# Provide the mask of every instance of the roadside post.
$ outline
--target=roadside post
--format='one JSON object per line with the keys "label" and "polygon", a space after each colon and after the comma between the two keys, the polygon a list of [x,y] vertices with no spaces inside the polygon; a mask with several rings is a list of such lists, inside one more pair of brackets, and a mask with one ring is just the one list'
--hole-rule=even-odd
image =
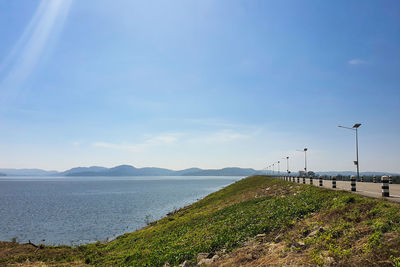
{"label": "roadside post", "polygon": [[356,178],[353,174],[350,178],[351,184],[351,191],[354,192],[356,191]]}
{"label": "roadside post", "polygon": [[298,185],[300,182],[300,178],[301,177],[297,176],[297,181]]}
{"label": "roadside post", "polygon": [[332,176],[332,188],[336,188],[336,176]]}
{"label": "roadside post", "polygon": [[392,184],[392,176],[390,174],[389,179],[389,184]]}
{"label": "roadside post", "polygon": [[382,197],[389,197],[389,177],[387,176],[383,176],[381,177],[382,185]]}
{"label": "roadside post", "polygon": [[373,183],[374,183],[378,182],[376,180],[376,175],[374,175],[373,178]]}
{"label": "roadside post", "polygon": [[322,187],[323,185],[323,177],[321,176],[319,176],[319,186]]}

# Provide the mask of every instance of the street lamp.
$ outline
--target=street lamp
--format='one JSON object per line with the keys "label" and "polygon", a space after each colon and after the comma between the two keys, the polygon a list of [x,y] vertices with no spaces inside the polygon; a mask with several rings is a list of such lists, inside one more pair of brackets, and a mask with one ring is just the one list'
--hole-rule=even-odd
{"label": "street lamp", "polygon": [[280,176],[280,161],[276,162],[278,163],[278,176]]}
{"label": "street lamp", "polygon": [[291,172],[289,170],[289,156],[286,157],[287,163],[287,172],[289,176]]}
{"label": "street lamp", "polygon": [[357,167],[357,181],[359,181],[359,164],[358,147],[358,128],[362,125],[359,123],[355,123],[353,127],[338,126],[338,127],[347,129],[355,131],[356,135],[356,161],[354,161],[354,163]]}
{"label": "street lamp", "polygon": [[306,177],[307,175],[307,160],[306,153],[308,149],[306,148],[302,149],[304,150],[298,150],[296,151],[303,152],[304,152],[305,158],[305,168],[304,169]]}

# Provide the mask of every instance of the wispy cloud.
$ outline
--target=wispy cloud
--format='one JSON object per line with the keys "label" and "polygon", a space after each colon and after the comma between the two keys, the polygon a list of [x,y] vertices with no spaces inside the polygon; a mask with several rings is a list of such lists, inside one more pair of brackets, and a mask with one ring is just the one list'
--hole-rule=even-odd
{"label": "wispy cloud", "polygon": [[250,138],[253,135],[240,132],[229,130],[223,130],[219,131],[196,136],[190,138],[188,141],[194,143],[210,144],[215,145],[219,145],[227,143],[235,142],[236,141]]}
{"label": "wispy cloud", "polygon": [[142,143],[133,144],[125,143],[119,144],[115,143],[103,142],[97,142],[93,143],[93,146],[96,147],[105,148],[109,149],[125,151],[134,152],[141,152],[150,147],[166,145],[169,145],[174,143],[178,141],[178,136],[179,138],[180,134],[161,134],[163,135],[158,135],[147,139]]}
{"label": "wispy cloud", "polygon": [[348,61],[348,64],[352,65],[356,65],[367,64],[367,61],[362,59],[352,59]]}
{"label": "wispy cloud", "polygon": [[18,89],[33,71],[42,57],[43,52],[46,50],[46,44],[48,43],[49,37],[54,35],[56,29],[60,30],[68,13],[72,0],[42,0],[30,22],[26,27],[24,32],[7,57],[0,65],[0,71],[4,79],[0,81],[0,89],[3,94],[7,87],[8,93],[16,94]]}
{"label": "wispy cloud", "polygon": [[229,128],[230,129],[237,129],[241,128],[246,129],[252,128],[252,129],[261,127],[258,125],[234,123],[224,120],[216,118],[193,118],[191,119],[187,119],[179,120],[186,123],[196,125],[209,126],[217,128],[221,128],[225,129]]}
{"label": "wispy cloud", "polygon": [[175,145],[189,146],[208,145],[221,145],[229,143],[233,143],[237,141],[241,141],[247,139],[249,139],[254,135],[235,131],[227,130],[220,130],[222,131],[210,132],[206,133],[188,134],[179,133],[169,134],[164,134],[148,137],[144,142],[140,143],[124,143],[100,142],[96,142],[92,144],[93,147],[124,151],[133,152],[143,152],[151,148]]}
{"label": "wispy cloud", "polygon": [[210,135],[204,139],[208,142],[217,143],[223,143],[236,141],[240,139],[245,139],[250,137],[250,135],[237,132],[230,131],[228,130],[223,130],[225,131],[220,131]]}
{"label": "wispy cloud", "polygon": [[140,145],[124,144],[118,144],[106,142],[96,142],[92,144],[94,145],[92,146],[96,147],[109,149],[126,151],[133,152],[139,152],[140,150]]}
{"label": "wispy cloud", "polygon": [[74,147],[80,147],[82,144],[82,142],[78,141],[75,141],[71,142],[71,145]]}

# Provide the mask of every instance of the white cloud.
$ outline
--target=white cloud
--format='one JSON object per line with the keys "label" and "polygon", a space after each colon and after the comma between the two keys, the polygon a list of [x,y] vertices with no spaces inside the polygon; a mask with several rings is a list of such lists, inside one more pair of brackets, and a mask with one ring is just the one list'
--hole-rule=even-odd
{"label": "white cloud", "polygon": [[197,125],[214,127],[214,129],[220,128],[221,129],[249,129],[256,130],[260,128],[261,127],[260,125],[244,124],[234,123],[220,119],[216,118],[194,118],[190,119],[187,119],[179,120],[185,123]]}
{"label": "white cloud", "polygon": [[97,142],[93,143],[94,148],[95,147],[111,149],[116,150],[120,150],[134,152],[138,152],[140,151],[139,147],[141,146],[139,145],[121,144],[117,144],[105,142]]}
{"label": "white cloud", "polygon": [[348,61],[348,64],[352,65],[356,65],[367,64],[367,61],[366,61],[362,59],[352,59]]}
{"label": "white cloud", "polygon": [[71,142],[72,146],[75,147],[80,147],[82,144],[82,142],[78,141],[75,141]]}
{"label": "white cloud", "polygon": [[105,142],[97,142],[93,143],[93,146],[96,147],[118,150],[133,152],[141,152],[145,150],[150,147],[168,145],[172,144],[178,141],[178,136],[179,138],[180,134],[161,134],[163,135],[158,135],[147,139],[142,143],[132,144],[124,143],[120,144]]}
{"label": "white cloud", "polygon": [[150,145],[168,144],[171,144],[177,141],[178,140],[177,135],[178,134],[172,134],[174,135],[160,135],[147,140],[145,144]]}
{"label": "white cloud", "polygon": [[[132,152],[144,152],[150,148],[167,146],[176,145],[178,144],[184,146],[189,145],[189,147],[193,145],[220,145],[229,143],[233,143],[237,141],[251,138],[254,134],[249,134],[228,130],[220,130],[222,131],[203,133],[205,134],[186,134],[178,133],[168,134],[164,134],[148,137],[144,142],[140,143],[122,143],[100,142],[96,142],[92,144],[93,147],[104,148],[108,149]],[[183,135],[186,138],[182,138]]]}
{"label": "white cloud", "polygon": [[214,133],[209,133],[191,138],[189,141],[192,142],[196,143],[217,144],[222,144],[232,142],[239,140],[250,138],[253,135],[233,131],[229,130],[221,130],[223,131],[212,132]]}

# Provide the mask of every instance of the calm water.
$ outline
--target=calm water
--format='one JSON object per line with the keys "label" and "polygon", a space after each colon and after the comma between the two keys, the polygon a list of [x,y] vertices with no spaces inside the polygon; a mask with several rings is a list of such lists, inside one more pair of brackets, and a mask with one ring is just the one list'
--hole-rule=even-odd
{"label": "calm water", "polygon": [[160,218],[173,209],[185,206],[240,179],[242,177],[50,177],[2,177],[0,181],[0,240],[8,241],[17,236],[19,242],[27,242],[51,244],[79,244],[110,239],[125,232],[130,232],[145,226],[147,219],[154,220]]}

